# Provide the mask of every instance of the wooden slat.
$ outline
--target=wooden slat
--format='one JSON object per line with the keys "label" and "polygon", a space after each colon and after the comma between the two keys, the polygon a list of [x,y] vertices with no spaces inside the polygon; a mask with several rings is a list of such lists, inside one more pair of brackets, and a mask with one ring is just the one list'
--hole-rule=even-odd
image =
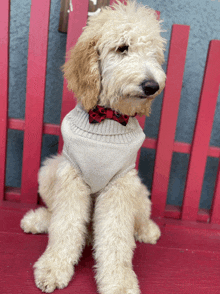
{"label": "wooden slat", "polygon": [[[213,223],[220,224],[220,163],[219,163],[217,176],[215,188],[212,204],[211,213],[211,218],[210,222]],[[220,41],[218,41],[218,44],[220,48]],[[219,83],[220,85],[220,81],[219,79]]]}
{"label": "wooden slat", "polygon": [[25,120],[21,119],[17,119],[9,118],[8,121],[8,127],[9,129],[20,130],[24,131],[25,127]]}
{"label": "wooden slat", "polygon": [[1,0],[0,7],[0,200],[3,200],[4,196],[5,174],[6,153],[7,133],[7,117],[8,109],[8,89],[9,67],[9,29],[10,7],[10,0]]}
{"label": "wooden slat", "polygon": [[[191,144],[182,142],[175,141],[173,147],[173,152],[188,154],[192,153],[191,152]],[[157,139],[150,138],[146,138],[142,146],[142,147],[152,149],[156,149],[157,145]],[[210,157],[219,158],[220,156],[220,148],[218,147],[216,147],[210,146],[208,150],[208,156]]]}
{"label": "wooden slat", "polygon": [[[144,116],[140,117],[139,115],[137,118],[139,123],[142,128],[143,129],[144,129],[145,123],[145,121],[146,117]],[[140,159],[141,149],[139,149],[136,160],[136,168],[138,171],[139,163]]]}
{"label": "wooden slat", "polygon": [[153,201],[152,214],[155,216],[163,216],[165,210],[171,163],[175,136],[176,124],[177,122],[179,105],[181,94],[182,83],[186,56],[188,41],[190,27],[183,25],[173,25],[167,69],[167,77],[166,86],[164,92],[163,102],[158,139],[152,189],[152,203]]}
{"label": "wooden slat", "polygon": [[[68,58],[68,53],[70,50],[76,43],[78,39],[82,32],[82,28],[85,27],[87,19],[88,9],[88,1],[84,0],[76,0],[72,1],[73,11],[70,11],[69,14],[68,26],[67,39],[66,49],[67,57],[65,58]],[[74,108],[76,104],[76,100],[72,92],[68,91],[66,79],[64,79],[63,94],[62,99],[61,120],[62,121],[65,116],[70,110]],[[62,151],[63,144],[63,140],[61,135],[60,133],[58,152]]]}
{"label": "wooden slat", "polygon": [[5,199],[6,201],[15,202],[20,202],[21,198],[21,189],[16,187],[6,187],[5,190]]}
{"label": "wooden slat", "polygon": [[[8,120],[8,128],[11,129],[23,131],[25,130],[25,120],[19,119],[15,119],[11,118],[9,119]],[[43,125],[43,133],[46,134],[54,135],[59,136],[60,132],[60,125],[45,123]]]}
{"label": "wooden slat", "polygon": [[24,140],[23,157],[22,172],[21,201],[25,203],[37,203],[37,192],[38,188],[37,179],[37,174],[40,166],[41,150],[42,141],[43,123],[44,100],[45,92],[46,69],[47,57],[48,32],[49,26],[50,0],[32,0],[30,18],[29,41],[28,57],[27,78],[26,101],[25,126]]}
{"label": "wooden slat", "polygon": [[208,156],[210,157],[214,157],[219,158],[220,156],[220,148],[218,147],[214,147],[210,146],[208,152]]}
{"label": "wooden slat", "polygon": [[192,150],[190,158],[185,189],[182,212],[182,220],[196,220],[199,206],[200,196],[202,191],[202,187],[206,164],[209,147],[210,138],[211,134],[215,111],[219,89],[220,81],[220,41],[215,40],[210,42],[202,88],[200,98],[199,108],[197,118],[194,135],[192,146]]}
{"label": "wooden slat", "polygon": [[[166,205],[164,216],[165,218],[180,219],[181,217],[181,207],[179,206],[170,205]],[[198,222],[208,223],[210,219],[210,214],[209,210],[203,209],[199,209],[198,212],[196,220]]]}
{"label": "wooden slat", "polygon": [[165,210],[164,217],[167,218],[180,219],[181,213],[181,207],[179,206],[170,205],[166,205]]}
{"label": "wooden slat", "polygon": [[43,126],[43,132],[44,134],[48,134],[58,136],[60,135],[60,125],[51,124],[45,123]]}
{"label": "wooden slat", "polygon": [[207,209],[198,209],[198,211],[196,221],[201,222],[203,222],[208,223],[210,220],[210,211]]}
{"label": "wooden slat", "polygon": [[218,173],[215,188],[212,204],[211,214],[211,218],[210,222],[213,223],[220,224],[220,164],[219,162]]}
{"label": "wooden slat", "polygon": [[156,149],[157,144],[157,140],[152,138],[146,138],[142,146],[143,148]]}

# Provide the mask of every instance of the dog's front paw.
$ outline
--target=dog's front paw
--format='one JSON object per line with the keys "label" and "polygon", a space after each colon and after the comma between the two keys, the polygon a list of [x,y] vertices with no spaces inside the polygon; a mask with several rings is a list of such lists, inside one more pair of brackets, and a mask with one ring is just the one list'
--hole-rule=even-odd
{"label": "dog's front paw", "polygon": [[97,280],[99,291],[100,294],[140,294],[140,291],[137,278],[136,275],[132,269],[128,268],[125,269],[124,266],[121,270],[119,266],[116,270],[110,270],[110,272],[105,274],[101,273],[95,278],[98,278]]}
{"label": "dog's front paw", "polygon": [[140,242],[148,243],[152,244],[156,244],[161,235],[160,229],[158,225],[154,222],[152,220],[148,220],[147,224],[145,225],[141,228],[141,232],[136,233],[135,235],[135,239]]}
{"label": "dog's front paw", "polygon": [[41,256],[34,266],[34,274],[36,286],[44,292],[49,293],[53,292],[56,288],[61,289],[65,288],[68,284],[72,277],[74,272],[74,268],[72,264],[65,261],[65,260],[50,256],[50,254],[45,254]]}
{"label": "dog's front paw", "polygon": [[136,288],[129,288],[126,286],[124,287],[119,287],[116,289],[112,291],[114,292],[109,292],[107,293],[118,294],[140,294],[140,292],[139,288],[135,287]]}

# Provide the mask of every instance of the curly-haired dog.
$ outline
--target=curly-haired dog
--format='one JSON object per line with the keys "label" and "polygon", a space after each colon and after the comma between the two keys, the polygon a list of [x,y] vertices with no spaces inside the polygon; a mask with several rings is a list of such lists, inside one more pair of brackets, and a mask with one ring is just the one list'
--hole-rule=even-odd
{"label": "curly-haired dog", "polygon": [[52,292],[56,287],[61,289],[67,286],[74,273],[74,265],[78,263],[88,235],[89,222],[93,225],[92,236],[96,266],[96,277],[99,293],[106,294],[140,294],[137,278],[132,268],[132,258],[136,240],[154,244],[160,236],[160,229],[150,218],[151,203],[148,190],[141,182],[134,167],[138,149],[142,146],[145,136],[134,115],[149,115],[153,98],[163,90],[165,83],[165,74],[161,66],[164,60],[164,51],[165,41],[160,35],[161,27],[154,10],[129,1],[126,5],[119,3],[114,4],[112,8],[108,7],[103,8],[99,15],[91,17],[77,43],[71,52],[69,60],[62,67],[70,90],[74,91],[79,103],[64,119],[62,125],[62,132],[64,140],[63,154],[46,160],[39,173],[39,192],[47,207],[29,211],[21,221],[21,227],[25,232],[38,233],[49,232],[49,240],[47,248],[34,266],[35,285],[45,292]]}

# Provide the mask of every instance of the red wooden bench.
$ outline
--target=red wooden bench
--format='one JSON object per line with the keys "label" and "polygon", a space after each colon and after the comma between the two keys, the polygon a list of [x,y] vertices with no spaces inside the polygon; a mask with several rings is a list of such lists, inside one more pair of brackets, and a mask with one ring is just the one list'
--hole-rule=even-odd
{"label": "red wooden bench", "polygon": [[[161,227],[162,236],[156,245],[137,244],[134,257],[134,268],[138,276],[142,293],[220,293],[220,167],[218,173],[211,211],[199,210],[199,204],[207,156],[219,158],[220,148],[209,146],[220,82],[220,40],[214,40],[210,42],[200,99],[194,135],[192,144],[183,143],[175,141],[175,134],[190,27],[185,25],[173,25],[167,69],[167,80],[164,95],[158,140],[146,138],[142,148],[156,149],[156,155],[152,189],[152,199],[153,205],[152,216]],[[7,113],[8,106],[9,34],[9,22],[10,0],[1,0],[0,7],[0,163],[0,293],[40,293],[34,283],[32,265],[43,252],[47,242],[47,235],[27,235],[22,232],[19,226],[21,218],[26,211],[39,205],[37,190],[37,173],[40,165],[42,134],[60,135],[60,125],[44,124],[43,119],[49,18],[50,8],[50,0],[32,0],[30,24],[28,58],[25,120],[8,118]],[[24,138],[21,188],[15,188],[5,187],[5,178],[7,129],[24,130]],[[166,205],[167,193],[173,152],[190,154],[188,170],[182,207]],[[86,249],[81,261],[76,269],[75,277],[66,288],[59,293],[96,293],[96,287],[92,268],[93,261],[90,249]],[[67,51],[75,44],[86,22],[87,17],[88,1],[72,0],[73,10],[69,14],[69,21],[67,43]],[[68,91],[64,80],[61,120],[75,105],[73,94]],[[139,118],[140,125],[144,126],[145,118]],[[62,147],[62,140],[60,136],[59,151]]]}

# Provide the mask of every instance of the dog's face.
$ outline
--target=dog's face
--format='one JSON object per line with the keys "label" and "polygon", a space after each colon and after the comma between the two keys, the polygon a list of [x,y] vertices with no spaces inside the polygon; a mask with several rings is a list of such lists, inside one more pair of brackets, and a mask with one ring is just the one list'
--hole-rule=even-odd
{"label": "dog's face", "polygon": [[152,101],[164,88],[166,76],[161,66],[164,61],[164,49],[165,41],[160,35],[161,29],[160,24],[154,11],[143,6],[139,6],[133,2],[128,2],[127,6],[120,3],[114,5],[113,9],[108,7],[104,8],[99,15],[91,17],[86,28],[80,37],[76,45],[72,50],[70,59],[64,64],[64,74],[68,82],[68,87],[75,92],[77,98],[82,104],[87,112],[98,104],[105,107],[109,107],[121,113],[133,116],[136,112],[140,115],[149,115]]}

